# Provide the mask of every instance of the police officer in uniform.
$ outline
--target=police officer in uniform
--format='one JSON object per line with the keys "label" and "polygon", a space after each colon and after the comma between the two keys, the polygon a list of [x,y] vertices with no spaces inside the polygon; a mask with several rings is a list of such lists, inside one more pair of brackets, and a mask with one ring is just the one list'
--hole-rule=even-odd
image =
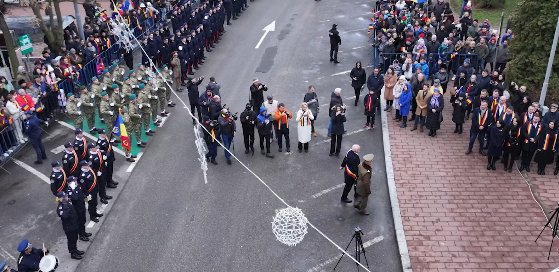
{"label": "police officer in uniform", "polygon": [[86,205],[85,207],[86,196],[82,187],[78,182],[77,178],[71,175],[68,179],[68,184],[66,192],[74,207],[78,218],[79,232],[79,239],[86,242],[91,239],[87,238],[93,235],[91,233],[87,233],[85,229],[86,217]]}
{"label": "police officer in uniform", "polygon": [[66,235],[67,239],[67,246],[72,259],[80,260],[85,252],[77,249],[77,243],[79,232],[79,226],[77,213],[67,195],[63,190],[57,194],[59,205],[58,203],[57,212],[58,216],[61,218],[63,229]]}
{"label": "police officer in uniform", "polygon": [[75,150],[74,150],[72,142],[68,142],[64,144],[65,149],[64,154],[62,160],[63,169],[67,176],[68,177],[73,176],[77,177],[79,174],[78,168],[79,158]]}
{"label": "police officer in uniform", "polygon": [[18,258],[18,270],[24,272],[40,271],[39,265],[41,258],[48,254],[48,250],[44,250],[33,248],[31,242],[30,244],[28,240],[24,239],[18,244],[17,251],[21,253]]}
{"label": "police officer in uniform", "polygon": [[51,191],[55,197],[59,194],[57,193],[63,192],[66,190],[67,184],[67,178],[68,178],[66,173],[63,169],[61,164],[59,161],[55,161],[51,163],[52,168],[52,172],[50,176],[50,185]]}
{"label": "police officer in uniform", "polygon": [[88,156],[86,160],[89,162],[91,168],[96,175],[98,185],[98,189],[100,200],[103,204],[108,204],[108,199],[109,201],[113,197],[106,194],[106,186],[107,184],[105,178],[105,171],[106,163],[105,165],[106,155],[101,152],[98,147],[96,143],[89,143],[88,146],[89,152]]}
{"label": "police officer in uniform", "polygon": [[73,145],[73,147],[78,157],[78,161],[80,161],[86,159],[87,155],[87,141],[85,137],[83,136],[83,132],[81,128],[76,128],[75,131],[75,139]]}
{"label": "police officer in uniform", "polygon": [[84,190],[85,188],[85,193],[87,197],[88,203],[88,211],[90,216],[90,220],[94,222],[99,222],[98,218],[104,215],[97,213],[97,199],[98,187],[96,173],[89,167],[89,163],[83,159],[79,164],[81,172],[79,179],[79,182]]}
{"label": "police officer in uniform", "polygon": [[338,49],[341,44],[341,38],[337,29],[337,24],[333,24],[331,29],[329,30],[330,46],[331,44],[330,55],[330,62],[339,63],[337,59]]}
{"label": "police officer in uniform", "polygon": [[245,110],[241,113],[240,117],[243,133],[245,150],[245,154],[247,154],[251,151],[254,156],[254,143],[255,137],[254,133],[256,122],[257,114],[252,109],[252,105],[248,102],[245,107]]}
{"label": "police officer in uniform", "polygon": [[105,171],[106,187],[109,188],[117,188],[118,182],[113,181],[113,169],[115,159],[113,147],[110,142],[106,134],[105,130],[101,129],[97,132],[99,133],[99,137],[97,141],[97,144],[102,152],[106,157],[106,161],[105,159],[106,165]]}

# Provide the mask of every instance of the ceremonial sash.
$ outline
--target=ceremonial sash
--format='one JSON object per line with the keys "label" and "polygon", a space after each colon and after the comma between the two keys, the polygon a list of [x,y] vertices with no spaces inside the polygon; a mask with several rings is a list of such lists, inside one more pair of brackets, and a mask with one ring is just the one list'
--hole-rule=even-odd
{"label": "ceremonial sash", "polygon": [[81,157],[85,157],[87,149],[87,143],[85,137],[81,137],[83,138],[81,139],[84,145],[84,147]]}
{"label": "ceremonial sash", "polygon": [[[550,136],[549,132],[546,136],[543,148],[543,150],[548,150],[548,146],[550,141]],[[553,137],[553,141],[552,150],[555,146],[557,138],[557,134],[554,134]]]}
{"label": "ceremonial sash", "polygon": [[[310,125],[310,118],[302,116],[299,122],[300,124],[300,126],[305,126],[306,124],[306,126]],[[306,119],[306,123],[305,121]]]}
{"label": "ceremonial sash", "polygon": [[[527,129],[527,138],[525,139],[525,143],[528,143],[529,141],[530,136],[531,136],[532,125],[533,124],[529,123]],[[540,126],[539,124],[538,129],[536,133],[536,136],[533,138],[536,138],[539,134],[541,130],[541,124]]]}
{"label": "ceremonial sash", "polygon": [[99,167],[98,171],[101,171],[102,170],[102,166],[104,161],[103,162],[103,158],[100,151],[97,151],[97,155],[99,159],[100,163],[99,161]]}
{"label": "ceremonial sash", "polygon": [[66,181],[67,177],[66,174],[62,168],[61,172],[63,176],[63,181],[61,185],[57,190],[57,193],[61,192],[65,187],[66,185]]}
{"label": "ceremonial sash", "polygon": [[22,96],[22,97],[25,102],[25,104],[23,106],[23,110],[26,111],[30,109],[30,105],[29,107],[28,102],[26,96]]}
{"label": "ceremonial sash", "polygon": [[353,178],[353,179],[357,179],[357,175],[352,172],[347,165],[346,163],[345,170],[346,174]]}
{"label": "ceremonial sash", "polygon": [[74,158],[74,164],[71,169],[70,173],[74,173],[74,172],[78,165],[78,157],[76,152],[74,151],[72,151],[72,154]]}
{"label": "ceremonial sash", "polygon": [[485,122],[487,118],[488,114],[488,113],[487,109],[483,115],[483,117],[480,110],[478,121],[479,123],[479,126],[482,126]]}
{"label": "ceremonial sash", "polygon": [[93,190],[97,183],[97,179],[96,176],[94,172],[91,168],[92,167],[88,167],[90,171],[91,173],[92,171],[93,181],[93,182],[89,189],[86,191],[91,192]]}

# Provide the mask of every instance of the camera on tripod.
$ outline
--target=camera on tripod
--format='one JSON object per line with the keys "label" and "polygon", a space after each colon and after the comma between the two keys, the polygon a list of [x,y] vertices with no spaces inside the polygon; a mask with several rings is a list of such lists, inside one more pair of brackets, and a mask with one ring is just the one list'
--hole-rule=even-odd
{"label": "camera on tripod", "polygon": [[355,227],[354,231],[356,234],[360,234],[363,235],[363,232],[361,228],[359,227]]}

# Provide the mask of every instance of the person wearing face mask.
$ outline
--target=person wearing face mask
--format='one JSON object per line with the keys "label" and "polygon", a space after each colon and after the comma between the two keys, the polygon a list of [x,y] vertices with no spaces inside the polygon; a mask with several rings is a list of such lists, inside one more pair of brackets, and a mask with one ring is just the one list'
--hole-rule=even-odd
{"label": "person wearing face mask", "polygon": [[89,164],[86,160],[82,160],[79,164],[80,168],[79,182],[82,187],[87,198],[88,204],[88,212],[90,216],[90,220],[94,222],[99,222],[98,218],[104,215],[97,212],[98,197],[97,196],[99,190],[98,185],[96,174],[93,169],[90,168]]}
{"label": "person wearing face mask", "polygon": [[497,159],[498,160],[501,155],[503,151],[503,146],[505,138],[507,132],[500,120],[497,120],[490,130],[489,135],[489,142],[487,155],[487,159],[488,163],[487,166],[487,170],[497,170],[495,165]]}
{"label": "person wearing face mask", "polygon": [[366,80],[366,73],[364,69],[363,70],[361,61],[357,61],[355,67],[351,70],[350,75],[352,82],[351,84],[354,89],[355,93],[355,106],[357,106],[360,97],[360,93]]}
{"label": "person wearing face mask", "polygon": [[55,161],[51,163],[52,169],[52,171],[50,177],[50,189],[54,196],[57,196],[57,194],[66,190],[68,177],[66,172],[64,170],[61,163],[59,161]]}
{"label": "person wearing face mask", "polygon": [[364,114],[366,117],[366,122],[364,126],[364,128],[371,129],[375,128],[374,127],[376,113],[376,109],[378,102],[378,97],[372,89],[369,89],[369,93],[364,97]]}
{"label": "person wearing face mask", "polygon": [[254,144],[255,138],[254,131],[256,123],[257,114],[252,109],[252,105],[248,102],[245,107],[245,110],[241,113],[240,118],[241,123],[243,132],[244,143],[245,149],[245,154],[249,154],[251,151],[254,156]]}
{"label": "person wearing face mask", "polygon": [[480,104],[479,108],[474,109],[473,114],[472,121],[472,125],[470,131],[470,136],[468,148],[465,155],[471,154],[476,137],[479,143],[479,154],[486,155],[483,151],[483,147],[485,142],[485,135],[490,125],[493,121],[489,110],[487,101],[482,100]]}
{"label": "person wearing face mask", "polygon": [[78,181],[77,177],[71,176],[68,179],[68,184],[66,192],[76,211],[78,219],[79,230],[78,231],[80,240],[87,242],[92,235],[91,233],[86,232],[85,224],[86,222],[86,208],[85,204],[86,200],[86,196],[84,190]]}
{"label": "person wearing face mask", "polygon": [[559,142],[557,140],[557,130],[555,126],[555,121],[551,121],[545,126],[541,125],[544,127],[543,131],[540,135],[538,141],[538,148],[534,157],[534,162],[536,162],[538,167],[537,175],[545,175],[545,169],[547,165],[553,163],[558,146]]}
{"label": "person wearing face mask", "polygon": [[461,93],[456,100],[452,103],[453,109],[452,120],[455,124],[455,128],[454,133],[462,134],[463,130],[463,125],[465,121],[465,113],[469,105],[466,100],[465,94]]}
{"label": "person wearing face mask", "polygon": [[76,259],[78,260],[82,259],[85,252],[77,249],[77,243],[79,232],[79,228],[78,217],[76,211],[74,207],[70,201],[65,191],[60,191],[62,192],[57,193],[57,202],[59,203],[57,209],[57,215],[61,218],[63,230],[66,235],[67,239],[67,246],[72,259]]}
{"label": "person wearing face mask", "polygon": [[98,146],[100,151],[106,156],[105,164],[106,164],[105,170],[106,188],[117,188],[118,182],[113,180],[113,171],[115,158],[114,153],[113,147],[109,140],[108,136],[106,134],[104,129],[101,129],[97,132],[99,133],[99,137],[97,141]]}

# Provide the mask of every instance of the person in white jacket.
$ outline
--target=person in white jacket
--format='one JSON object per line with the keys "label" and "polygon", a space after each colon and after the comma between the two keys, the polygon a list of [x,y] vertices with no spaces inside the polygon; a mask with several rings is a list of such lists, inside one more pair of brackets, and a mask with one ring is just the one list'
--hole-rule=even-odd
{"label": "person in white jacket", "polygon": [[[273,118],[275,112],[278,108],[278,101],[274,99],[272,95],[268,95],[267,97],[267,101],[266,101],[261,105],[266,108],[267,114],[268,114]],[[272,120],[273,125],[274,129],[273,129],[275,137],[272,137],[272,141],[277,140],[278,134],[277,130],[278,126],[276,120]]]}
{"label": "person in white jacket", "polygon": [[300,107],[298,111],[296,116],[298,137],[298,150],[300,154],[303,150],[308,153],[309,143],[311,139],[312,130],[311,125],[311,121],[315,119],[312,113],[309,109],[307,103],[303,102]]}
{"label": "person in white jacket", "polygon": [[396,84],[393,89],[394,100],[394,104],[393,104],[396,111],[396,115],[394,119],[394,120],[401,121],[402,116],[401,118],[399,103],[399,98],[401,95],[404,88],[404,85],[408,83],[407,82],[405,75],[401,75],[398,79],[398,80]]}
{"label": "person in white jacket", "polygon": [[8,111],[14,120],[15,132],[16,137],[18,141],[22,144],[26,142],[28,139],[23,135],[22,130],[22,123],[25,117],[23,112],[21,108],[14,98],[16,97],[12,95],[8,95],[8,100],[6,104],[6,109],[7,107]]}

